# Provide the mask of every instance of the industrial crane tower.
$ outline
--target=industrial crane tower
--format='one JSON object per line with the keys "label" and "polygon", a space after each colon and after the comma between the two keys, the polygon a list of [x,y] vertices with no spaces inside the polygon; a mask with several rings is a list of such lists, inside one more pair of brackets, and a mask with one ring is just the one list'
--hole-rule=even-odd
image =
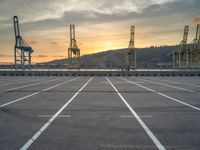
{"label": "industrial crane tower", "polygon": [[131,68],[134,69],[136,68],[136,54],[134,42],[134,38],[135,26],[131,26],[130,36],[130,40],[128,48],[125,50],[125,68],[128,72]]}
{"label": "industrial crane tower", "polygon": [[68,58],[70,62],[70,64],[69,62],[70,67],[79,69],[80,67],[80,50],[77,45],[75,35],[75,27],[74,25],[70,25],[70,47],[68,49]]}
{"label": "industrial crane tower", "polygon": [[200,63],[200,24],[197,24],[196,33],[196,35],[192,43],[190,50],[190,61],[191,65],[199,65]]}
{"label": "industrial crane tower", "polygon": [[33,49],[24,41],[20,34],[18,18],[17,16],[14,16],[13,19],[14,26],[15,38],[14,55],[14,60],[15,66],[20,67],[24,67],[26,65],[31,65],[31,53],[33,53]]}
{"label": "industrial crane tower", "polygon": [[187,24],[184,28],[183,40],[181,42],[177,48],[173,53],[173,65],[174,67],[178,66],[178,68],[187,67],[189,67],[189,50],[187,48],[187,39],[188,37],[189,27]]}

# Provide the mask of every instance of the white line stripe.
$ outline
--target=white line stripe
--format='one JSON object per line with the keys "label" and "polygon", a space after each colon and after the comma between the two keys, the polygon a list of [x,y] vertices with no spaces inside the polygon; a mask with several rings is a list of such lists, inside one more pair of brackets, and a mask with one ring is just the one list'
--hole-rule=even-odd
{"label": "white line stripe", "polygon": [[[111,82],[114,84],[131,84],[128,82]],[[109,84],[109,82],[101,82],[102,84],[107,83],[105,84]],[[145,83],[143,82],[136,82],[139,83]]]}
{"label": "white line stripe", "polygon": [[0,86],[14,85],[18,84],[22,84],[35,81],[42,80],[40,79],[29,80],[25,82],[23,81],[27,79],[22,79],[24,80],[20,82],[10,83],[1,84]]}
{"label": "white line stripe", "polygon": [[[22,84],[36,81],[40,80],[44,80],[44,78],[34,79],[30,80],[29,78],[25,78],[23,79],[18,82],[11,83],[7,83],[0,85],[0,86],[13,85]],[[23,81],[26,80],[25,82]],[[17,78],[17,80],[18,80],[18,79]],[[28,80],[28,81],[27,82],[27,80]]]}
{"label": "white line stripe", "polygon": [[190,85],[196,87],[200,87],[200,85],[192,84],[193,83],[180,82],[168,80],[155,79],[155,80],[160,81],[169,82],[179,84],[186,85]]}
{"label": "white line stripe", "polygon": [[28,149],[29,145],[30,145],[34,142],[33,141],[31,138],[23,147],[23,149],[21,147],[21,150],[24,150]]}
{"label": "white line stripe", "polygon": [[159,92],[157,92],[158,94],[165,97],[177,102],[190,107],[199,111],[200,111],[200,108],[194,106],[189,104],[182,101],[169,96]]}
{"label": "white line stripe", "polygon": [[73,101],[76,97],[89,83],[93,78],[90,78],[85,85],[78,90],[74,95],[75,96],[72,96],[70,100],[63,105],[48,121],[49,122],[47,122],[42,126],[40,130],[35,133],[32,138],[27,141],[20,149],[20,150],[24,150],[28,149],[35,140],[43,133],[52,122],[56,119],[58,115],[60,115],[61,112]]}
{"label": "white line stripe", "polygon": [[4,90],[0,92],[9,92],[17,89],[21,89],[27,87],[34,86],[35,85],[39,85],[45,83],[56,81],[61,79],[62,78],[57,78],[59,79],[49,80],[42,82],[35,83],[27,85],[17,87],[5,90]]}
{"label": "white line stripe", "polygon": [[142,88],[146,89],[155,93],[157,93],[157,94],[172,100],[187,106],[199,111],[200,111],[200,108],[194,106],[184,102],[180,100],[174,98],[162,93],[158,92],[154,90],[141,85],[133,82],[129,80],[122,78],[118,77],[123,80],[131,83]]}
{"label": "white line stripe", "polygon": [[155,136],[147,126],[142,120],[139,116],[128,103],[124,98],[119,92],[116,87],[112,84],[110,80],[106,77],[107,80],[113,88],[117,93],[122,100],[131,112],[135,117],[139,123],[143,128],[148,135],[157,147],[159,150],[165,150],[165,148]]}
{"label": "white line stripe", "polygon": [[[54,115],[38,115],[39,118],[50,118]],[[59,115],[56,117],[60,118],[58,117],[63,118],[70,118],[72,116],[70,115]]]}
{"label": "white line stripe", "polygon": [[[124,118],[131,118],[136,117],[134,116],[130,115],[132,116],[128,115],[123,115],[119,117]],[[152,116],[147,116],[149,115],[145,116],[138,116],[141,118],[152,118]]]}
{"label": "white line stripe", "polygon": [[0,108],[2,108],[13,103],[16,103],[17,102],[25,99],[33,96],[39,94],[39,92],[35,92],[35,93],[28,95],[18,99],[12,101],[1,105]]}
{"label": "white line stripe", "polygon": [[[18,76],[17,78],[13,76],[9,76],[9,77],[2,76],[0,80],[1,84],[13,83],[15,81],[19,81],[17,82],[24,81],[25,77],[24,79],[24,76]],[[10,80],[9,81],[9,82],[6,81]],[[3,82],[2,83],[2,81],[3,81]]]}
{"label": "white line stripe", "polygon": [[183,88],[182,88],[175,86],[164,83],[156,82],[149,80],[138,78],[137,79],[139,80],[148,82],[160,85],[166,86],[177,89],[184,91],[191,92],[191,93],[200,94],[194,91]]}
{"label": "white line stripe", "polygon": [[78,79],[79,78],[74,78],[76,79],[69,80],[64,82],[50,87],[42,90],[38,92],[36,92],[34,93],[23,97],[12,101],[1,105],[0,108],[5,107],[6,106],[20,101],[33,96],[41,93],[42,92],[49,90],[62,85],[64,84]]}

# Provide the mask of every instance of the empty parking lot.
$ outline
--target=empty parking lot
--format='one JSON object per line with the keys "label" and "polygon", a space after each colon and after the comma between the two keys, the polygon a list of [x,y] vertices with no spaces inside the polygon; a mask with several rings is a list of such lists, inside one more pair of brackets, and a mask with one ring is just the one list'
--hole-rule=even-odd
{"label": "empty parking lot", "polygon": [[199,140],[200,136],[200,77],[0,77],[0,149],[37,149],[50,150],[61,149],[78,150],[82,149],[87,150],[104,150],[149,149],[165,149],[196,150],[200,148]]}

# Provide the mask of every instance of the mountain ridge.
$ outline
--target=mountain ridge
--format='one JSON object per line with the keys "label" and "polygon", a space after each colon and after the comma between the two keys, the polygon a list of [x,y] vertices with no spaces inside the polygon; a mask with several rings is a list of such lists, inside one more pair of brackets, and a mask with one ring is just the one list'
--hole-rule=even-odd
{"label": "mountain ridge", "polygon": [[[140,48],[135,48],[137,57],[137,62],[140,63],[168,63],[172,62],[172,55],[171,57],[172,50],[173,50],[177,47],[175,46],[161,46],[157,47],[151,46],[152,47]],[[109,50],[96,53],[89,54],[83,55],[80,58],[80,63],[83,64],[91,64],[95,65],[100,64],[102,65],[103,64],[105,65],[119,63],[123,64],[124,63],[124,59],[125,49],[115,49],[113,50]],[[48,62],[42,64],[54,64],[58,65],[63,64],[68,64],[69,60],[70,59],[63,59],[55,60]]]}

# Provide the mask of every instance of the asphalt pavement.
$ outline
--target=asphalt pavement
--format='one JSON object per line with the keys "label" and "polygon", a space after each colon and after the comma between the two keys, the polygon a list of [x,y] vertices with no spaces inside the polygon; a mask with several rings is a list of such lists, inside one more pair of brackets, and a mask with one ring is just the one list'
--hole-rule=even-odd
{"label": "asphalt pavement", "polygon": [[200,149],[200,121],[199,117],[200,113],[200,77],[0,77],[0,149],[5,150],[21,149],[64,150],[135,150],[167,149],[190,150],[196,150]]}

